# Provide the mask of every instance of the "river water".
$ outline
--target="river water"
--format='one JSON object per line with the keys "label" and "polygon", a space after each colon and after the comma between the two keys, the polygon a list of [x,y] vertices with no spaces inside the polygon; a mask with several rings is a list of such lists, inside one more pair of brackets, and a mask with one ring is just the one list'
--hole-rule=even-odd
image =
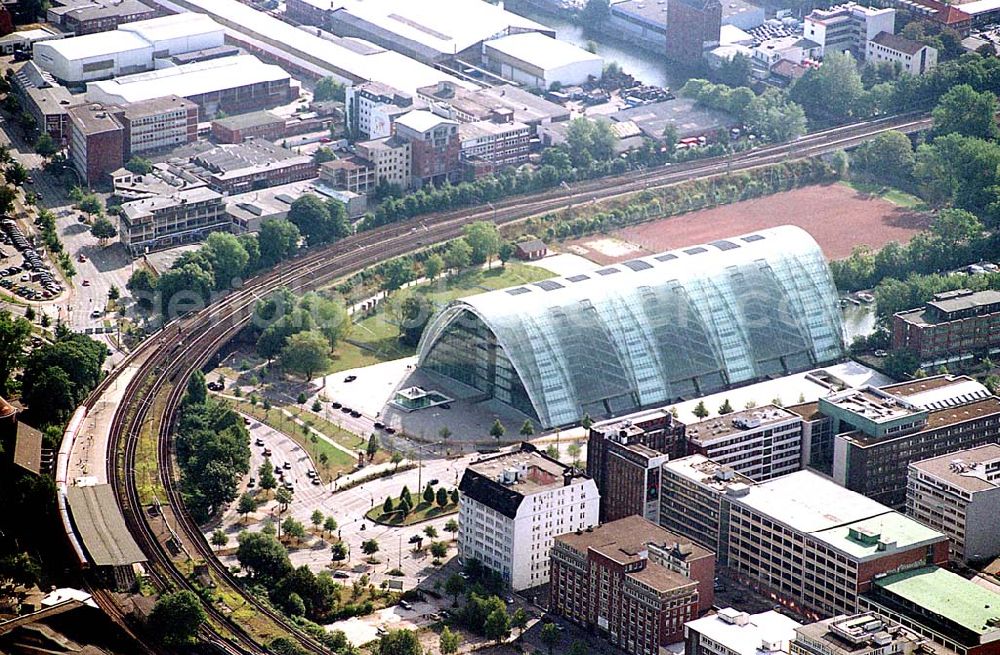
{"label": "river water", "polygon": [[513,6],[506,6],[508,10],[548,26],[556,31],[557,38],[583,48],[587,46],[588,41],[593,41],[597,46],[597,54],[603,57],[606,64],[613,61],[618,63],[624,71],[630,74],[643,83],[676,89],[684,82],[680,75],[672,75],[668,69],[669,65],[664,57],[655,55],[648,51],[632,47],[603,35],[597,35],[584,32],[583,28],[563,18],[539,11],[522,3],[518,3]]}

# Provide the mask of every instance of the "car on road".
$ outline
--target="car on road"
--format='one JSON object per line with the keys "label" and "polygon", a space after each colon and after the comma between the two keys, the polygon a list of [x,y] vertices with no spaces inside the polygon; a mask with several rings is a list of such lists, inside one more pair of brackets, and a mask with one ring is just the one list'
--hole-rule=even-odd
{"label": "car on road", "polygon": [[343,406],[339,409],[344,413],[350,414],[353,410],[349,407],[345,406]]}
{"label": "car on road", "polygon": [[81,254],[78,255],[78,262],[82,263],[86,263],[87,259],[85,255],[81,253]]}
{"label": "car on road", "polygon": [[285,489],[292,490],[294,489],[294,484],[290,481],[286,481],[282,484]]}
{"label": "car on road", "polygon": [[266,447],[263,451],[263,455],[266,457],[270,457],[272,454],[272,453],[271,449],[267,448]]}
{"label": "car on road", "polygon": [[357,375],[349,375],[344,378],[344,382],[347,383],[353,382],[357,379]]}
{"label": "car on road", "polygon": [[91,312],[91,318],[99,318],[103,315],[102,314],[101,310],[96,309]]}
{"label": "car on road", "polygon": [[289,461],[288,463],[287,461],[283,463],[282,468],[286,470],[290,470],[291,469],[291,465]]}
{"label": "car on road", "polygon": [[333,577],[339,579],[349,579],[350,575],[346,572],[339,570],[338,570],[333,573]]}
{"label": "car on road", "polygon": [[318,486],[322,484],[321,480],[317,477],[313,477],[311,481],[312,485]]}
{"label": "car on road", "polygon": [[331,406],[333,409],[340,409],[342,406],[342,404],[338,402],[333,402],[332,401]]}
{"label": "car on road", "polygon": [[439,482],[440,481],[436,478],[429,480],[428,484],[434,486],[432,485],[437,485]]}
{"label": "car on road", "polygon": [[406,610],[411,610],[413,609],[412,604],[405,600],[400,600],[398,604],[399,604],[399,606]]}
{"label": "car on road", "polygon": [[354,410],[352,410],[349,415],[355,418],[359,418],[362,416],[361,412]]}
{"label": "car on road", "polygon": [[374,428],[380,430],[384,428],[385,427],[383,423],[377,421],[375,422],[374,423]]}
{"label": "car on road", "polygon": [[264,442],[261,438],[257,438],[255,441],[255,445],[259,447],[264,446]]}
{"label": "car on road", "polygon": [[90,281],[88,280],[83,280],[82,282],[82,286],[86,287],[90,286]]}

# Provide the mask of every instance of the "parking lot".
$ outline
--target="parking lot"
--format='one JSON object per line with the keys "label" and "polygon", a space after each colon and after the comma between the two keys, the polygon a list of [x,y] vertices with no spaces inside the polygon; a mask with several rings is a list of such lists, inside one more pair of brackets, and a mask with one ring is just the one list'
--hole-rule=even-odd
{"label": "parking lot", "polygon": [[[13,219],[1,219],[0,224],[0,248],[4,255],[2,262],[9,265],[0,270],[0,286],[24,300],[36,301],[49,300],[58,296],[63,291],[63,285],[54,275],[48,262],[44,261],[39,252]],[[19,258],[22,263],[14,264]]]}

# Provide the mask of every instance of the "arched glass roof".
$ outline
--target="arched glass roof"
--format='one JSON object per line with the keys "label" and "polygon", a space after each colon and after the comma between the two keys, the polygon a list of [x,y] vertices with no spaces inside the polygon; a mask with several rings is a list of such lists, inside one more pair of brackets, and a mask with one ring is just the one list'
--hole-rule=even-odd
{"label": "arched glass roof", "polygon": [[582,274],[493,291],[453,301],[431,320],[421,340],[418,365],[465,383],[536,418],[544,428],[576,422],[586,413],[595,418],[702,395],[771,376],[801,371],[844,356],[844,339],[836,291],[825,259],[817,243],[801,228],[785,226],[624,262]]}

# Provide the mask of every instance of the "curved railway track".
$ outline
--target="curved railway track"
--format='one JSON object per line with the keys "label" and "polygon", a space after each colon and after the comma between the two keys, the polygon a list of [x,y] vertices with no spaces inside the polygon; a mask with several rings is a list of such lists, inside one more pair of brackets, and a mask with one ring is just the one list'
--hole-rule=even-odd
{"label": "curved railway track", "polygon": [[[536,194],[497,202],[489,208],[467,208],[418,217],[351,236],[331,246],[311,250],[251,280],[212,305],[170,323],[146,341],[96,389],[85,404],[90,409],[129,364],[138,367],[113,417],[106,463],[109,483],[114,486],[126,524],[149,559],[150,575],[158,588],[195,589],[176,565],[141,502],[134,471],[140,435],[149,423],[156,424],[159,481],[166,493],[166,505],[173,511],[178,539],[195,550],[189,555],[205,560],[218,584],[236,589],[247,603],[271,625],[275,634],[293,634],[309,652],[324,653],[328,651],[270,607],[242,591],[239,581],[218,561],[199,528],[183,508],[172,462],[172,421],[191,373],[207,364],[217,351],[248,323],[257,299],[284,285],[296,292],[312,290],[372,265],[459,236],[466,223],[489,219],[501,225],[582,202],[601,200],[693,179],[711,177],[851,147],[891,128],[912,131],[926,128],[931,121],[924,115],[907,115],[842,127],[809,135],[791,143],[767,147],[736,155],[690,162],[612,177],[586,181]],[[216,606],[206,604],[210,619],[200,638],[227,653],[267,653],[252,636]],[[117,622],[128,623],[110,595],[99,591],[95,596]],[[152,653],[161,650],[157,645],[145,644]]]}

